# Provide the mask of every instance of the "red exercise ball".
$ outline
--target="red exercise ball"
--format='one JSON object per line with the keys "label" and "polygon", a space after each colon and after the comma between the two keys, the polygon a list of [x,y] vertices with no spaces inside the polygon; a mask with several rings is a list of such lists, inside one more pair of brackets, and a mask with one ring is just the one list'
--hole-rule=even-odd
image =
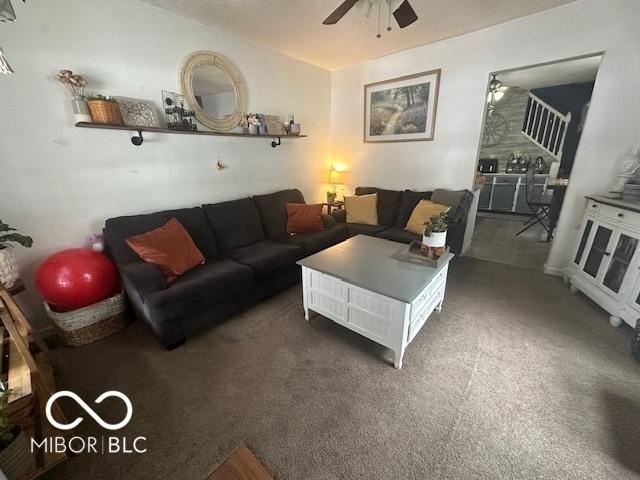
{"label": "red exercise ball", "polygon": [[117,284],[117,273],[114,264],[104,254],[88,249],[77,248],[62,251],[46,259],[40,266],[36,274],[36,287],[45,300],[58,311],[66,311],[78,309],[98,302],[105,299],[114,294]]}

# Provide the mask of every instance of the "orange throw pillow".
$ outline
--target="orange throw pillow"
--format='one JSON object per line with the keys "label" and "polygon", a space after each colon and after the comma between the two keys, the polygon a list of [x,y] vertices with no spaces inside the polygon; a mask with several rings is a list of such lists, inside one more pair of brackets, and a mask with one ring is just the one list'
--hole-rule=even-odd
{"label": "orange throw pillow", "polygon": [[323,204],[304,204],[286,203],[287,221],[287,233],[292,234],[303,233],[323,230],[324,226],[322,220],[322,214]]}
{"label": "orange throw pillow", "polygon": [[163,226],[145,233],[127,238],[126,242],[144,261],[158,266],[162,271],[168,283],[172,282],[181,275],[204,262],[204,257],[180,222],[173,217]]}

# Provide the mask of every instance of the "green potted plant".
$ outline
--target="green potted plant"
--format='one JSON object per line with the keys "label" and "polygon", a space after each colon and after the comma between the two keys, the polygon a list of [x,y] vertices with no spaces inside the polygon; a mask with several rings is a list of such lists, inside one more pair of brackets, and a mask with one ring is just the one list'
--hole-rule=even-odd
{"label": "green potted plant", "polygon": [[327,204],[333,205],[335,203],[337,195],[337,192],[333,191],[328,191],[326,192]]}
{"label": "green potted plant", "polygon": [[87,101],[93,122],[106,124],[121,125],[123,124],[121,113],[117,101],[111,97],[106,97],[100,94],[96,94],[89,97]]}
{"label": "green potted plant", "polygon": [[0,220],[0,282],[7,288],[12,288],[19,277],[19,272],[15,258],[11,251],[11,247],[15,243],[28,248],[32,246],[33,241],[31,237],[20,234],[12,227]]}
{"label": "green potted plant", "polygon": [[432,216],[429,222],[425,223],[425,228],[422,241],[422,244],[430,248],[437,248],[444,247],[446,243],[446,239],[448,224],[447,212],[442,212]]}
{"label": "green potted plant", "polygon": [[7,479],[25,478],[36,469],[35,455],[30,450],[27,436],[19,425],[10,425],[7,413],[8,396],[10,391],[0,381],[0,471],[4,474]]}

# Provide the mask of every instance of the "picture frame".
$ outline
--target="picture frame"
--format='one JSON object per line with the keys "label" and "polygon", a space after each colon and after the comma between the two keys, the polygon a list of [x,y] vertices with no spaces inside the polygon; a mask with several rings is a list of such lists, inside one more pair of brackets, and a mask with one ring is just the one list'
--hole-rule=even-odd
{"label": "picture frame", "polygon": [[435,125],[440,81],[441,69],[432,70],[364,85],[364,143],[375,143],[415,141],[434,141]]}
{"label": "picture frame", "polygon": [[286,133],[284,130],[282,123],[279,116],[273,115],[264,115],[265,120],[267,133],[270,135],[285,135]]}

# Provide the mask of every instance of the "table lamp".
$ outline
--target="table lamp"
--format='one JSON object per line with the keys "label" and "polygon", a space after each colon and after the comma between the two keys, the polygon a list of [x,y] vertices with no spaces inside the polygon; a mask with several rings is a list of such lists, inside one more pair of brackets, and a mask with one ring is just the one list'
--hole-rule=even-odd
{"label": "table lamp", "polygon": [[337,194],[336,189],[337,185],[341,185],[344,184],[344,171],[333,169],[335,168],[331,167],[329,177],[329,184],[332,188],[332,190],[326,192],[327,196],[327,204],[335,204]]}

